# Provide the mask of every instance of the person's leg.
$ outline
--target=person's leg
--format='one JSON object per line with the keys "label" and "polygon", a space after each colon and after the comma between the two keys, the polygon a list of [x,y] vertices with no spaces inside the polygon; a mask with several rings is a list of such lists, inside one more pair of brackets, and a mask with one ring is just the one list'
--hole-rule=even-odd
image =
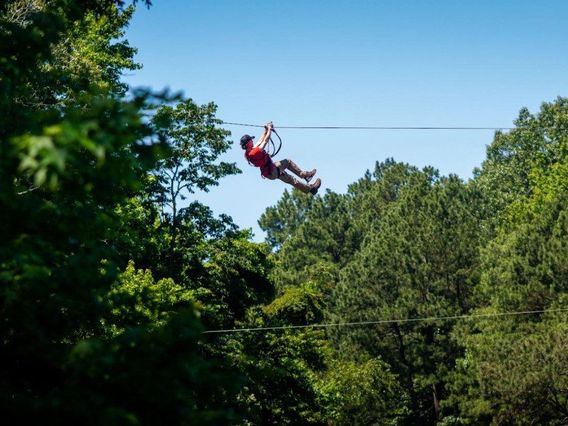
{"label": "person's leg", "polygon": [[288,159],[284,159],[276,163],[276,165],[282,172],[288,169],[298,176],[305,179],[308,183],[317,171],[314,169],[310,171],[304,171],[299,168],[292,160]]}
{"label": "person's leg", "polygon": [[310,192],[311,188],[311,186],[299,181],[291,175],[281,170],[280,175],[278,178],[284,182],[288,184],[293,186],[303,192],[306,193]]}
{"label": "person's leg", "polygon": [[279,179],[288,184],[296,188],[305,193],[311,193],[314,195],[316,195],[321,184],[321,180],[318,178],[313,184],[309,185],[299,181],[291,175],[287,173],[282,169],[277,167],[274,167],[270,174],[265,177],[271,180]]}

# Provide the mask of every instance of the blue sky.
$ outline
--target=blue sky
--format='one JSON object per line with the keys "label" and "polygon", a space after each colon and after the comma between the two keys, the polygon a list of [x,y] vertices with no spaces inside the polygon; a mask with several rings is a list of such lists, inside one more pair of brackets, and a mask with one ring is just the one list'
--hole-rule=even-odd
{"label": "blue sky", "polygon": [[[216,102],[219,116],[223,121],[259,124],[272,120],[276,126],[436,126],[511,127],[522,106],[536,113],[542,103],[567,95],[568,79],[568,1],[481,0],[471,1],[320,0],[256,1],[246,0],[192,1],[156,0],[150,9],[139,7],[125,37],[139,50],[136,58],[144,67],[124,77],[130,85],[179,90],[199,103]],[[323,182],[322,191],[345,192],[348,185],[388,157],[420,167],[431,165],[445,175],[453,173],[467,180],[484,159],[486,146],[492,141],[493,131],[403,131],[301,130],[283,129],[280,133],[285,143],[278,158],[291,158],[304,168],[316,167]],[[256,222],[266,207],[276,204],[287,185],[261,179],[258,170],[247,165],[237,142],[222,160],[237,162],[244,174],[225,178],[208,193],[195,196],[218,213],[228,213],[241,228],[253,228],[258,242],[265,237]],[[259,135],[259,129],[228,126],[236,143],[244,132]]]}

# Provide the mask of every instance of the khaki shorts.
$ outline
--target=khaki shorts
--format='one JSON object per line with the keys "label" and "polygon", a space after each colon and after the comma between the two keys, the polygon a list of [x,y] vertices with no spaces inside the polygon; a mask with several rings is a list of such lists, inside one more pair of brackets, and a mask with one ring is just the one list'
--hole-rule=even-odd
{"label": "khaki shorts", "polygon": [[265,177],[268,179],[274,180],[279,178],[283,171],[284,172],[289,166],[289,160],[287,159],[283,159],[283,160],[275,162],[275,166],[271,172],[271,174]]}

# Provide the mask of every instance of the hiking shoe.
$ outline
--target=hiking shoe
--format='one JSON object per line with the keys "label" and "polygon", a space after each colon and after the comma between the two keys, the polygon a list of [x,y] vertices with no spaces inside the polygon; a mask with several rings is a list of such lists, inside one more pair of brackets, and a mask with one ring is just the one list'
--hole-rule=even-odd
{"label": "hiking shoe", "polygon": [[312,195],[316,195],[320,186],[321,186],[321,179],[319,178],[311,185],[310,186],[310,191]]}
{"label": "hiking shoe", "polygon": [[304,172],[303,178],[309,183],[310,181],[316,173],[316,169],[312,169],[314,170]]}

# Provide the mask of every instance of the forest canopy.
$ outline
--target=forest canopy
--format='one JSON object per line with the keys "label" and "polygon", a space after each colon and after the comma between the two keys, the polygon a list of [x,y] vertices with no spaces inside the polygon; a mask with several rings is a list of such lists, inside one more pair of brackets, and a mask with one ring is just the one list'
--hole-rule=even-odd
{"label": "forest canopy", "polygon": [[[227,215],[215,216],[209,207],[195,200],[195,191],[207,191],[240,172],[236,164],[220,159],[232,147],[231,133],[222,127],[215,102],[201,105],[183,95],[130,88],[122,81],[123,72],[141,67],[134,59],[136,49],[123,37],[135,5],[113,0],[10,0],[0,5],[0,166],[0,404],[5,424],[237,424],[392,425],[567,424],[568,406],[568,97],[545,102],[536,113],[521,108],[512,131],[496,132],[483,162],[467,182],[455,175],[443,176],[433,167],[420,168],[390,159],[380,159],[342,194],[331,191],[316,197],[289,190],[258,219],[267,242],[257,243]],[[387,320],[400,320],[356,326],[303,327]],[[263,329],[249,332],[203,333],[210,330]]]}

